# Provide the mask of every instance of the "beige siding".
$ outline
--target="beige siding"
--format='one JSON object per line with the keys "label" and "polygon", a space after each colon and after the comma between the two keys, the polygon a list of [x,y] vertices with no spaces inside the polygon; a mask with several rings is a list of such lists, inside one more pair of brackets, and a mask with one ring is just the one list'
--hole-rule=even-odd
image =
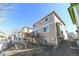
{"label": "beige siding", "polygon": [[[47,42],[48,40],[48,45],[56,45],[56,41],[55,34],[56,36],[55,31],[55,23],[54,25],[55,22],[54,21],[53,14],[49,15],[48,17],[46,17],[40,21],[36,24],[35,25],[35,29],[40,31],[38,32],[40,33],[42,38],[44,39],[48,38]],[[49,27],[49,32],[44,32],[44,27],[47,26]],[[48,21],[45,22],[45,19],[48,18]],[[44,45],[44,42],[43,43]]]}
{"label": "beige siding", "polygon": [[[47,41],[48,45],[51,45],[54,46],[52,45],[57,46],[58,45],[57,32],[56,26],[56,22],[60,22],[62,24],[61,29],[64,28],[63,31],[65,31],[65,26],[62,22],[62,20],[61,22],[58,16],[56,16],[55,12],[52,13],[42,19],[38,22],[33,25],[35,25],[34,30],[35,32],[37,29],[40,34],[40,38],[41,36],[43,40],[42,43],[45,44],[45,38]],[[44,32],[44,27],[47,26],[48,26],[49,30],[49,32]],[[45,22],[45,19],[48,18],[48,21]],[[65,34],[66,37],[66,32],[64,32]]]}

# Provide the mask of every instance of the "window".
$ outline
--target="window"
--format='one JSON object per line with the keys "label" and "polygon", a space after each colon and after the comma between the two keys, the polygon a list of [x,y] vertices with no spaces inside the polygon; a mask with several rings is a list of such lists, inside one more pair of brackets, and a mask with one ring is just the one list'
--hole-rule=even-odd
{"label": "window", "polygon": [[33,35],[35,35],[35,31],[33,31]]}
{"label": "window", "polygon": [[48,18],[46,18],[45,21],[48,21]]}
{"label": "window", "polygon": [[45,44],[47,44],[47,40],[45,40]]}
{"label": "window", "polygon": [[44,27],[44,32],[48,32],[49,30],[48,26],[46,27]]}
{"label": "window", "polygon": [[36,26],[34,25],[33,25],[34,27]]}
{"label": "window", "polygon": [[36,30],[36,33],[38,33],[38,30]]}
{"label": "window", "polygon": [[44,40],[44,44],[48,45],[48,38],[45,38]]}

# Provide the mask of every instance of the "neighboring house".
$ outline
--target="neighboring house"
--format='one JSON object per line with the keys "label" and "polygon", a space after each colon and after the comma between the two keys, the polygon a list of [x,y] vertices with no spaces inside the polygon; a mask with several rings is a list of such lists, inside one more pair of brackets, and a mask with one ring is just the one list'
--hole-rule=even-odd
{"label": "neighboring house", "polygon": [[23,27],[18,33],[19,40],[20,39],[27,40],[31,40],[29,39],[32,38],[32,30],[33,32],[32,28],[27,27]]}
{"label": "neighboring house", "polygon": [[71,3],[69,9],[68,7],[68,11],[69,13],[73,24],[76,25],[77,29],[77,31],[76,31],[79,37],[79,3]]}
{"label": "neighboring house", "polygon": [[18,39],[19,39],[23,40],[25,44],[27,47],[28,48],[30,44],[29,42],[33,42],[32,35],[32,28],[27,27],[23,27],[18,33]]}
{"label": "neighboring house", "polygon": [[8,41],[8,37],[4,32],[0,31],[0,52],[5,49],[7,48]]}
{"label": "neighboring house", "polygon": [[8,39],[8,37],[5,33],[0,31],[0,41],[3,41]]}
{"label": "neighboring house", "polygon": [[68,36],[69,40],[73,40],[73,42],[76,38],[77,40],[77,36],[72,32],[68,32]]}
{"label": "neighboring house", "polygon": [[14,40],[20,40],[27,39],[27,37],[32,36],[31,32],[32,34],[32,29],[28,27],[24,27],[20,29],[16,31],[15,30],[15,34],[14,32],[13,34],[9,36],[9,39]]}
{"label": "neighboring house", "polygon": [[15,40],[15,35],[9,35],[8,39],[11,40]]}
{"label": "neighboring house", "polygon": [[16,31],[15,30],[15,34],[14,32],[13,34],[9,36],[9,39],[11,39],[11,44],[20,44],[26,47],[24,48],[27,48],[26,44],[27,45],[29,40],[31,40],[29,39],[33,37],[32,36],[31,32],[32,34],[32,29],[28,27],[24,27],[20,29]]}
{"label": "neighboring house", "polygon": [[30,36],[32,32],[32,28],[27,27],[23,27],[18,33],[19,37],[24,38],[26,38],[26,36]]}
{"label": "neighboring house", "polygon": [[35,39],[39,40],[40,43],[46,45],[54,46],[58,46],[59,42],[60,44],[63,39],[68,39],[66,31],[66,26],[62,20],[55,11],[52,12],[48,14],[48,15],[44,17],[40,20],[34,24],[33,25],[33,32],[36,37],[37,35],[37,38]]}
{"label": "neighboring house", "polygon": [[21,38],[21,39],[27,37],[24,35],[29,34],[32,32],[32,28],[27,27],[23,27],[20,29],[18,29],[13,32],[11,36],[10,34],[10,38],[12,39],[16,39]]}
{"label": "neighboring house", "polygon": [[78,37],[77,43],[79,48],[79,3],[71,3],[69,8],[68,9],[71,19],[73,24],[76,25],[77,30],[76,30]]}

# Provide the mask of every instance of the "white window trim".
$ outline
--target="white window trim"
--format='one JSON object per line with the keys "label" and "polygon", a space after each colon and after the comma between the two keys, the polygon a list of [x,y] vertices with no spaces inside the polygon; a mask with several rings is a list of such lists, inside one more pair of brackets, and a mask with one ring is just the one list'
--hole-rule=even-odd
{"label": "white window trim", "polygon": [[[46,32],[49,32],[50,31],[50,27],[49,26],[46,26],[44,28],[47,27],[47,31]],[[45,32],[45,31],[44,31]]]}

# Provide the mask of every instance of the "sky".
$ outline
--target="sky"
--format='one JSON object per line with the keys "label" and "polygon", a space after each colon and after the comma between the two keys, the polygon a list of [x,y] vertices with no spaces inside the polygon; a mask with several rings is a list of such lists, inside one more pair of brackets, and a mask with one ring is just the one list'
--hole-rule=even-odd
{"label": "sky", "polygon": [[74,27],[71,20],[70,16],[68,12],[68,7],[71,5],[68,3],[69,4],[65,3],[16,3],[18,4],[14,4],[13,9],[12,11],[6,13],[6,15],[5,15],[1,18],[0,19],[0,31],[2,31],[8,34],[11,34],[12,31],[16,31],[16,30],[20,29],[25,26],[28,27],[32,27],[32,25],[38,21],[43,17],[47,15],[54,10],[54,11],[58,12],[57,13],[61,18],[66,25],[66,28],[68,32],[75,32],[76,27],[75,29]]}

